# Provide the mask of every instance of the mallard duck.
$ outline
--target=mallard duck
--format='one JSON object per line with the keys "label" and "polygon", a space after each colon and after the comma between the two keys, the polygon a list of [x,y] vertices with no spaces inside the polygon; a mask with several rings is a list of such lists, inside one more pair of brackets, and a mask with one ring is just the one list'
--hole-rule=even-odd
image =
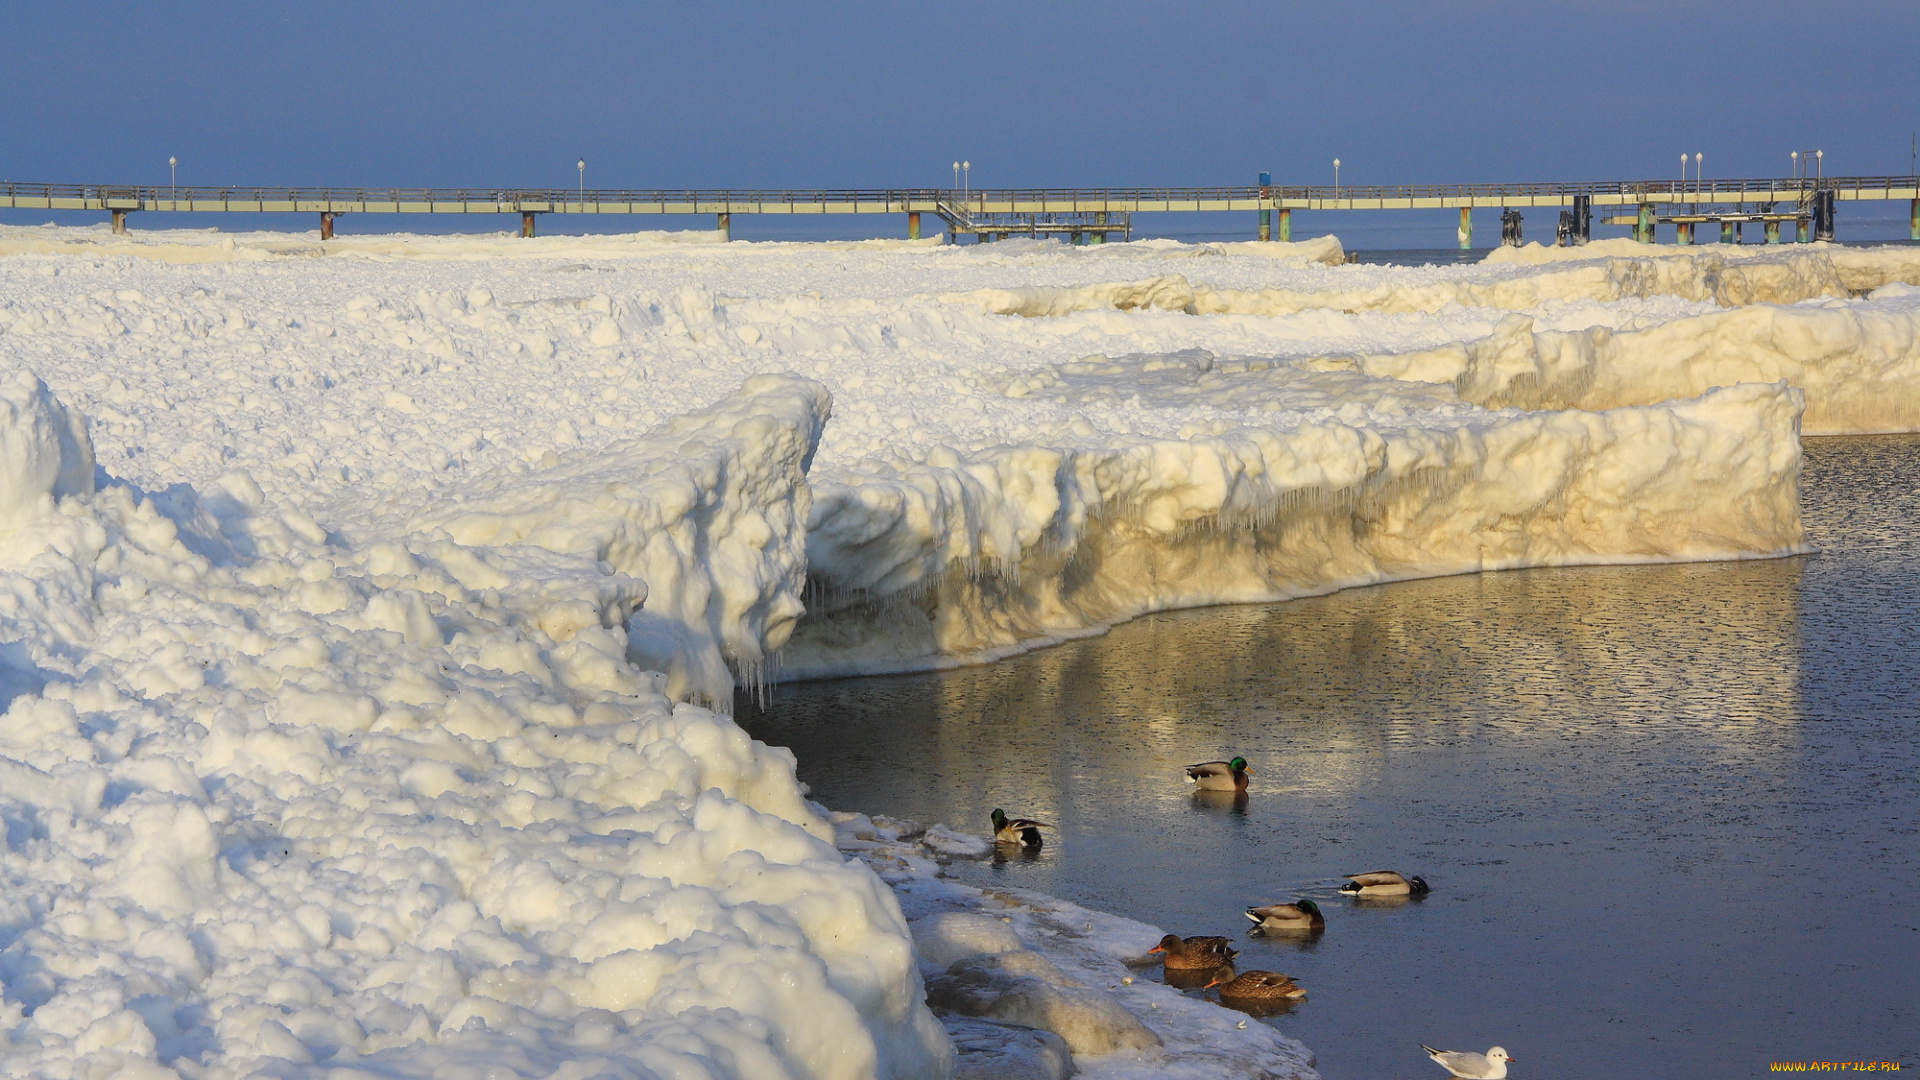
{"label": "mallard duck", "polygon": [[1375,871],[1347,876],[1350,882],[1340,887],[1341,893],[1356,897],[1391,897],[1428,894],[1431,887],[1419,876],[1408,878],[1395,871]]}
{"label": "mallard duck", "polygon": [[1172,934],[1166,934],[1150,953],[1165,953],[1164,964],[1165,968],[1196,969],[1212,969],[1231,962],[1238,953],[1231,947],[1227,938],[1215,936],[1198,936],[1185,938]]}
{"label": "mallard duck", "polygon": [[1207,984],[1209,988],[1218,986],[1221,1002],[1234,1007],[1251,1007],[1270,1006],[1304,999],[1308,993],[1288,976],[1277,972],[1250,970],[1230,978],[1224,973]]}
{"label": "mallard duck", "polygon": [[1008,818],[1002,809],[995,808],[991,815],[995,843],[1014,844],[1037,849],[1044,843],[1039,828],[1053,828],[1048,823],[1022,818]]}
{"label": "mallard duck", "polygon": [[1196,790],[1221,791],[1246,791],[1251,773],[1245,758],[1236,756],[1229,761],[1205,762],[1187,766],[1186,775],[1196,786]]}
{"label": "mallard duck", "polygon": [[1301,899],[1292,904],[1280,904],[1246,909],[1246,916],[1256,924],[1255,931],[1262,933],[1292,933],[1323,931],[1325,924],[1324,918],[1317,904],[1310,899]]}
{"label": "mallard duck", "polygon": [[1437,1063],[1448,1070],[1451,1075],[1466,1080],[1503,1080],[1507,1075],[1507,1063],[1513,1060],[1502,1047],[1493,1046],[1484,1054],[1465,1052],[1442,1051],[1420,1044],[1422,1049]]}

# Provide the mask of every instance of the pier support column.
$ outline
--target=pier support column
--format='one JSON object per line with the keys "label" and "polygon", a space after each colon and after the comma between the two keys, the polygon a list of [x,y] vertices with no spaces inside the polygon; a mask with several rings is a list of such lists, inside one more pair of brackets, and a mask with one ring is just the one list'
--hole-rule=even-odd
{"label": "pier support column", "polygon": [[1654,207],[1648,203],[1641,203],[1638,208],[1638,215],[1634,230],[1634,240],[1643,243],[1655,243]]}
{"label": "pier support column", "polygon": [[525,238],[531,238],[535,236],[535,225],[536,213],[522,211],[521,237]]}
{"label": "pier support column", "polygon": [[1107,240],[1107,232],[1105,228],[1108,222],[1108,215],[1106,211],[1097,211],[1094,218],[1096,227],[1092,234],[1092,244],[1104,244]]}
{"label": "pier support column", "polygon": [[921,239],[921,216],[919,211],[909,211],[908,216],[908,239],[917,240]]}
{"label": "pier support column", "polygon": [[1771,245],[1780,243],[1780,223],[1776,220],[1768,220],[1764,222],[1765,243]]}
{"label": "pier support column", "polygon": [[1810,220],[1804,217],[1797,220],[1796,225],[1796,242],[1801,243],[1806,243],[1810,242]]}
{"label": "pier support column", "polygon": [[1693,241],[1693,222],[1676,222],[1676,244],[1683,246],[1690,246]]}
{"label": "pier support column", "polygon": [[723,240],[730,241],[730,222],[731,216],[730,212],[717,213],[717,228]]}
{"label": "pier support column", "polygon": [[122,209],[111,209],[112,232],[117,235],[124,235],[127,231],[127,216],[129,211]]}
{"label": "pier support column", "polygon": [[1459,208],[1459,223],[1457,231],[1458,244],[1461,250],[1472,250],[1472,229],[1471,208],[1464,206]]}
{"label": "pier support column", "polygon": [[335,215],[333,212],[321,212],[320,217],[320,240],[331,240],[334,236]]}
{"label": "pier support column", "polygon": [[1910,212],[1910,240],[1920,241],[1920,198],[1911,199]]}
{"label": "pier support column", "polygon": [[1258,220],[1258,241],[1268,241],[1272,240],[1272,209],[1268,203],[1270,196],[1271,174],[1263,172],[1258,175],[1261,203]]}
{"label": "pier support column", "polygon": [[1731,244],[1735,242],[1735,227],[1733,222],[1723,220],[1720,224],[1720,242],[1724,244]]}
{"label": "pier support column", "polygon": [[1280,208],[1278,212],[1278,239],[1282,242],[1291,242],[1291,208]]}

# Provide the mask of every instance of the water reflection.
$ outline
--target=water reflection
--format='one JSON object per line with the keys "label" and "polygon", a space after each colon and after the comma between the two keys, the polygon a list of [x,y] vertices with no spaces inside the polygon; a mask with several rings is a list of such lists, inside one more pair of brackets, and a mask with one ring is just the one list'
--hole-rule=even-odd
{"label": "water reflection", "polygon": [[[1060,835],[1035,855],[960,867],[976,884],[1033,887],[1189,934],[1246,934],[1242,908],[1306,896],[1326,910],[1326,933],[1307,939],[1238,936],[1241,968],[1287,971],[1314,995],[1275,1023],[1312,1045],[1331,1079],[1418,1072],[1413,1043],[1510,1046],[1536,1075],[1584,1075],[1593,1059],[1661,1075],[1742,1075],[1776,1059],[1920,1056],[1920,935],[1911,912],[1920,907],[1920,783],[1911,724],[1920,711],[1920,504],[1920,438],[1818,439],[1808,445],[1805,506],[1818,557],[1737,563],[1540,570],[1405,583],[1280,604],[1169,614],[991,666],[929,675],[782,686],[765,713],[743,706],[740,718],[757,737],[792,747],[821,802],[986,831],[991,807],[1057,823]],[[1345,875],[1386,866],[1425,877],[1435,891],[1419,901],[1352,901],[1337,891]],[[1193,793],[1182,767],[1239,753],[1253,765],[1250,793]],[[1813,995],[1754,994],[1752,990],[1813,980]]]}

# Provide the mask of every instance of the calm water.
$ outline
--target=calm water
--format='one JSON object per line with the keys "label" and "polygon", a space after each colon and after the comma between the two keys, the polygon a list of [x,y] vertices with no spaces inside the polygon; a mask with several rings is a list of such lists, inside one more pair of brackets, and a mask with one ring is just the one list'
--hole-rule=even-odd
{"label": "calm water", "polygon": [[[1769,1060],[1895,1060],[1920,1068],[1920,789],[1914,740],[1920,707],[1920,437],[1813,439],[1807,447],[1806,511],[1818,556],[1731,564],[1525,571],[1398,584],[1296,602],[1169,614],[991,666],[938,674],[781,686],[765,713],[742,702],[742,722],[760,738],[795,748],[802,776],[825,804],[983,829],[993,806],[1059,823],[1061,836],[1037,860],[955,865],[963,879],[1033,888],[1187,933],[1243,933],[1242,906],[1310,895],[1327,907],[1328,931],[1310,944],[1245,940],[1240,964],[1289,972],[1312,997],[1275,1024],[1314,1047],[1330,1080],[1438,1074],[1415,1043],[1476,1050],[1501,1042],[1516,1056],[1515,1077],[1733,1077],[1765,1074]],[[1340,873],[1388,867],[1424,874],[1435,893],[1398,908],[1361,908],[1336,897]],[[1242,804],[1199,801],[1181,781],[1180,765],[1240,753],[1254,764],[1254,794]]]}

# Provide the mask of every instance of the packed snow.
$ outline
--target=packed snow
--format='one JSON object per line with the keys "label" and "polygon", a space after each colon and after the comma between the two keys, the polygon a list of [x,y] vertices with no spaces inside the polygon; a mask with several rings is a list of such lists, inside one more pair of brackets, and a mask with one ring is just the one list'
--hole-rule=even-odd
{"label": "packed snow", "polygon": [[[1159,932],[1045,898],[968,895],[936,872],[978,842],[939,826],[904,831],[808,804],[789,753],[751,741],[726,715],[737,686],[828,672],[908,670],[987,660],[1169,607],[1278,598],[1414,576],[1536,565],[1775,556],[1804,549],[1797,501],[1801,423],[1820,431],[1920,429],[1920,260],[1903,250],[1527,251],[1472,267],[1353,267],[1331,239],[1301,244],[720,244],[713,236],[356,238],[0,226],[0,983],[9,1069],[29,1076],[323,1076],[939,1077],[1007,1067],[1100,1076],[1312,1076],[1299,1045],[1198,999],[1109,979],[1122,953]],[[949,947],[968,919],[1006,920],[1016,939],[958,954]]]}

